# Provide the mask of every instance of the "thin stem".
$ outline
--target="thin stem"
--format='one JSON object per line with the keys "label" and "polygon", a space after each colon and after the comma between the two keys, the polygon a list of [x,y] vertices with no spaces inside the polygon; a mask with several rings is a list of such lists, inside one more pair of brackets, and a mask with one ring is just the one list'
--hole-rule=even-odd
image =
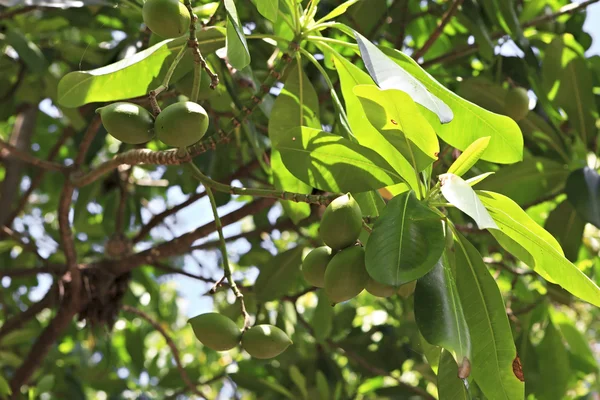
{"label": "thin stem", "polygon": [[[38,167],[42,169],[54,171],[64,171],[65,167],[61,164],[50,161],[40,159],[25,152],[20,150],[14,146],[0,139],[0,149],[5,149],[6,152],[22,161],[34,166]],[[4,152],[0,152],[3,155]]]}
{"label": "thin stem", "polygon": [[331,201],[340,196],[340,194],[322,195],[316,195],[296,193],[289,192],[272,189],[258,189],[239,187],[235,187],[217,182],[206,176],[192,163],[187,163],[191,173],[197,179],[205,186],[210,187],[215,190],[221,192],[238,195],[247,195],[256,197],[271,198],[285,200],[289,200],[297,202],[303,202],[324,205],[328,205]]}
{"label": "thin stem", "polygon": [[194,77],[190,100],[193,102],[197,102],[198,100],[200,88],[201,80],[201,68],[200,64],[196,63],[194,66]]}
{"label": "thin stem", "polygon": [[[194,14],[192,6],[190,0],[184,0],[184,4],[188,10],[191,19],[189,31],[188,47],[192,49],[195,64],[198,64],[204,69],[211,79],[211,83],[210,85],[211,89],[215,89],[219,82],[218,76],[209,68],[207,63],[200,51],[199,47],[199,43],[196,36],[196,22],[198,21],[198,17]],[[195,77],[194,82],[197,81]]]}
{"label": "thin stem", "polygon": [[[242,332],[250,328],[250,317],[246,309],[243,295],[236,285],[232,275],[232,270],[228,260],[226,244],[221,221],[219,216],[215,199],[212,190],[208,185],[205,189],[209,197],[219,237],[223,262],[224,274],[227,279],[232,290],[240,304],[242,314],[244,317],[244,326]],[[193,163],[187,164],[193,166],[193,169],[197,169]]]}
{"label": "thin stem", "polygon": [[448,23],[449,23],[457,11],[460,6],[463,2],[463,0],[454,0],[451,6],[438,25],[434,31],[427,40],[421,49],[417,50],[414,54],[413,58],[417,60],[424,56],[428,50],[429,50],[439,37]]}

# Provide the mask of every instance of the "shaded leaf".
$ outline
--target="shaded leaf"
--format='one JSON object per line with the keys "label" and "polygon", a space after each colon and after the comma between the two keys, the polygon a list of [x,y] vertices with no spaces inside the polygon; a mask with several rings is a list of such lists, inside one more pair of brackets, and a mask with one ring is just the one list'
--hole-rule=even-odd
{"label": "shaded leaf", "polygon": [[311,320],[311,324],[313,328],[315,339],[319,342],[325,341],[331,333],[334,314],[332,303],[328,298],[324,290],[320,290],[318,294],[318,303]]}
{"label": "shaded leaf", "polygon": [[585,226],[585,222],[577,213],[569,201],[564,201],[551,212],[546,220],[544,228],[556,238],[561,246],[567,259],[573,262],[577,260],[582,241],[583,234]]}
{"label": "shaded leaf", "polygon": [[224,4],[227,15],[226,42],[227,56],[230,64],[236,69],[241,70],[249,65],[251,58],[245,36],[240,22],[235,4],[233,0],[224,0]]}
{"label": "shaded leaf", "polygon": [[535,393],[543,400],[562,399],[566,392],[568,387],[571,374],[568,352],[563,343],[560,334],[552,322],[549,322],[544,330],[545,334],[543,339],[537,347],[536,351],[540,373],[544,380],[544,384],[537,386],[539,393]]}
{"label": "shaded leaf", "polygon": [[300,268],[303,248],[300,245],[275,256],[266,264],[261,266],[259,275],[255,282],[254,289],[256,293],[257,301],[264,302],[278,298],[287,293],[287,292],[299,278],[300,274]]}
{"label": "shaded leaf", "polygon": [[444,249],[444,236],[442,224],[439,216],[419,201],[412,190],[399,195],[390,200],[376,222],[366,247],[365,263],[370,276],[377,281],[389,285],[398,286],[415,280],[428,273],[437,263]]}
{"label": "shaded leaf", "polygon": [[38,46],[30,40],[25,37],[18,29],[12,28],[5,33],[5,40],[18,54],[20,58],[30,71],[37,74],[41,74],[45,72],[49,65],[48,61]]}
{"label": "shaded leaf", "polygon": [[565,190],[569,201],[583,220],[600,228],[600,175],[594,170],[588,167],[573,171],[567,178]]}
{"label": "shaded leaf", "polygon": [[439,367],[437,375],[437,383],[439,398],[439,400],[463,400],[472,399],[462,379],[458,377],[458,370],[457,365],[451,354],[448,351],[442,350]]}
{"label": "shaded leaf", "polygon": [[304,399],[308,399],[308,393],[306,385],[306,379],[299,369],[294,365],[292,365],[289,370],[289,374],[291,379],[300,391]]}
{"label": "shaded leaf", "polygon": [[320,398],[320,400],[329,400],[331,399],[329,385],[327,379],[323,373],[319,369],[316,373],[316,383]]}

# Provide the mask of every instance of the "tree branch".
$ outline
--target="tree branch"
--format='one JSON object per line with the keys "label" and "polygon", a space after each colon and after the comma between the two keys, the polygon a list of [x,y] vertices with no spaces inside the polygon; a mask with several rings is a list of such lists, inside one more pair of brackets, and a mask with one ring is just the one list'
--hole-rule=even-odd
{"label": "tree branch", "polygon": [[21,277],[39,274],[45,273],[49,273],[51,274],[64,272],[64,266],[59,264],[51,264],[41,267],[28,268],[26,267],[22,268],[0,269],[0,278],[5,277],[15,278],[16,277]]}
{"label": "tree branch", "polygon": [[127,305],[123,305],[122,309],[127,312],[134,314],[144,319],[152,325],[165,339],[171,351],[179,373],[187,387],[196,395],[208,400],[208,398],[205,394],[201,392],[191,380],[181,362],[179,351],[171,337],[161,325],[150,316],[144,312],[140,310]]}
{"label": "tree branch", "polygon": [[16,242],[25,250],[35,255],[38,259],[44,263],[46,263],[47,260],[40,255],[36,246],[32,239],[27,238],[28,241],[26,242],[24,237],[20,233],[15,231],[11,229],[6,226],[2,226],[0,229],[3,234],[1,237],[5,235],[12,239]]}
{"label": "tree branch", "polygon": [[439,37],[448,23],[449,23],[456,13],[458,9],[463,2],[463,0],[453,0],[452,4],[440,22],[437,27],[427,40],[421,49],[417,50],[412,57],[416,60],[418,60],[426,54],[426,53],[436,41]]}
{"label": "tree branch", "polygon": [[0,139],[0,149],[5,149],[2,153],[3,158],[9,155],[17,158],[21,161],[25,162],[31,165],[44,169],[54,171],[63,171],[66,169],[63,165],[53,162],[43,160],[36,157],[26,152],[21,150],[14,146]]}

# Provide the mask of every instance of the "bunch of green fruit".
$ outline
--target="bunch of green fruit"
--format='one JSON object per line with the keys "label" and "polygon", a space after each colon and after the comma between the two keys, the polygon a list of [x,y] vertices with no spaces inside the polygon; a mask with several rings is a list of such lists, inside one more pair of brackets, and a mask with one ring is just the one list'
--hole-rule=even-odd
{"label": "bunch of green fruit", "polygon": [[209,119],[205,109],[197,103],[187,101],[174,103],[162,110],[155,120],[147,110],[136,104],[123,102],[118,102],[97,109],[96,112],[100,114],[102,122],[107,132],[117,139],[128,144],[140,144],[150,141],[156,132],[158,139],[169,146],[178,147],[186,147],[199,141],[204,135],[208,129]]}
{"label": "bunch of green fruit", "polygon": [[241,342],[242,348],[248,352],[252,357],[260,359],[266,359],[276,357],[288,348],[292,343],[287,334],[277,327],[272,325],[257,325],[243,332],[239,329],[233,320],[221,314],[215,312],[202,314],[192,318],[188,321],[191,325],[198,340],[205,346],[216,351],[225,351],[230,350],[235,347]]}
{"label": "bunch of green fruit", "polygon": [[302,272],[307,282],[317,287],[324,288],[329,299],[335,303],[346,301],[356,296],[366,288],[368,292],[376,296],[384,297],[391,296],[396,291],[393,286],[385,285],[375,281],[369,276],[365,266],[365,252],[363,247],[357,244],[357,240],[361,232],[363,223],[361,209],[350,193],[337,198],[330,203],[323,214],[319,230],[321,238],[326,245],[312,250],[305,258],[302,264]]}

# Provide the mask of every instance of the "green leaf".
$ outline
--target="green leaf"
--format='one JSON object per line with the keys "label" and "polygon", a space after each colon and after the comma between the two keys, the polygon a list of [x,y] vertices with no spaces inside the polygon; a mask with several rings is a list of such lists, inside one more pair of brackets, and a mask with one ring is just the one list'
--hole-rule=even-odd
{"label": "green leaf", "polygon": [[468,179],[465,181],[471,186],[473,186],[479,183],[491,175],[495,174],[493,173],[495,172],[487,172],[485,173],[484,173]]}
{"label": "green leaf", "polygon": [[396,89],[407,93],[413,100],[437,115],[440,123],[444,124],[453,120],[453,111],[443,100],[439,98],[409,72],[389,59],[386,55],[367,39],[357,32],[354,33],[360,50],[361,56],[370,75],[381,89]]}
{"label": "green leaf", "polygon": [[369,275],[376,281],[390,285],[397,286],[404,284],[424,276],[436,265],[444,249],[444,234],[440,217],[417,199],[414,192],[410,191],[400,194],[389,201],[375,224],[366,247],[365,263]]}
{"label": "green leaf", "polygon": [[532,204],[541,198],[546,198],[554,193],[558,194],[563,188],[567,177],[569,173],[567,167],[560,163],[544,158],[528,158],[522,162],[502,168],[479,185],[478,189],[496,192],[509,197],[519,205],[524,206]]}
{"label": "green leaf", "polygon": [[12,391],[8,382],[1,374],[0,376],[0,395],[3,396],[7,396],[12,394]]}
{"label": "green leaf", "polygon": [[294,128],[284,137],[273,143],[274,147],[281,152],[281,156],[285,166],[292,174],[302,181],[318,189],[333,192],[362,192],[380,188],[404,181],[383,158],[373,150],[350,141],[340,136],[327,133],[316,129],[306,127]]}
{"label": "green leaf", "polygon": [[463,380],[458,377],[458,370],[457,365],[451,354],[448,351],[442,350],[437,378],[437,384],[439,399],[442,400],[470,400],[471,398]]}
{"label": "green leaf", "polygon": [[[181,48],[187,45],[187,36],[175,39],[168,39],[130,57],[104,67],[88,71],[75,71],[64,76],[60,81],[58,87],[58,101],[61,106],[68,107],[78,107],[93,102],[106,102],[127,99],[147,95],[148,91],[160,85],[171,63]],[[198,32],[197,36],[199,41],[200,49],[205,56],[222,46],[224,39],[223,31],[219,28],[209,28]],[[172,78],[173,82],[183,76],[193,68],[193,61],[189,52],[179,64]]]}
{"label": "green leaf", "polygon": [[404,178],[411,188],[417,190],[418,185],[415,177],[415,173],[413,168],[406,158],[376,129],[372,126],[363,110],[358,97],[354,94],[353,89],[356,85],[363,84],[373,84],[372,79],[364,72],[338,53],[329,48],[329,52],[333,57],[335,67],[340,79],[341,87],[350,126],[355,137],[361,145],[377,151],[393,168],[398,174]]}
{"label": "green leaf", "polygon": [[226,44],[227,52],[227,57],[231,65],[238,70],[241,70],[250,64],[251,58],[246,40],[237,11],[235,4],[233,0],[224,0],[224,3],[227,14]]}
{"label": "green leaf", "polygon": [[54,387],[55,383],[55,379],[54,375],[50,374],[46,375],[45,375],[37,382],[36,387],[36,392],[39,394],[49,392]]}
{"label": "green leaf", "polygon": [[588,340],[585,336],[575,325],[575,321],[566,315],[554,309],[551,309],[551,320],[556,325],[567,344],[570,354],[570,363],[573,368],[577,368],[587,374],[594,373],[598,373],[600,366],[596,360]]}
{"label": "green leaf", "polygon": [[564,345],[560,334],[552,322],[550,321],[544,330],[545,334],[543,339],[537,347],[536,351],[540,373],[544,380],[544,384],[538,386],[539,393],[536,393],[540,399],[562,399],[568,389],[571,372],[568,352]]}
{"label": "green leaf", "polygon": [[469,146],[453,163],[450,167],[447,172],[455,175],[459,177],[470,170],[473,165],[479,160],[486,149],[489,145],[490,137],[483,137],[478,139]]}
{"label": "green leaf", "polygon": [[339,16],[344,14],[348,9],[349,8],[358,2],[360,0],[346,0],[346,1],[339,5],[327,14],[322,18],[317,21],[316,24],[319,24],[333,19]]}
{"label": "green leaf", "polygon": [[569,201],[564,201],[551,212],[546,220],[544,228],[557,239],[563,250],[566,258],[573,262],[577,260],[582,241],[584,229],[586,223],[577,213]]}
{"label": "green leaf", "polygon": [[[290,67],[284,87],[275,101],[270,114],[268,127],[269,137],[274,142],[289,134],[291,128],[306,126],[314,128],[320,128],[319,111],[319,105],[316,92],[302,68],[297,63]],[[277,189],[307,194],[312,192],[312,187],[298,179],[286,168],[282,161],[280,153],[276,150],[271,154],[271,162],[274,185]],[[282,205],[288,216],[296,223],[310,215],[310,206],[305,203],[299,203],[288,201],[282,201]]]}
{"label": "green leaf", "polygon": [[303,399],[308,399],[308,393],[306,385],[306,379],[299,369],[294,365],[292,365],[289,370],[289,374],[291,379],[300,391]]}
{"label": "green leaf", "polygon": [[272,22],[276,22],[278,14],[279,4],[279,0],[253,0],[256,7],[260,14]]}
{"label": "green leaf", "polygon": [[470,185],[460,177],[450,173],[440,175],[441,187],[441,191],[443,195],[450,203],[469,216],[475,221],[479,229],[498,229],[498,228]]}
{"label": "green leaf", "polygon": [[439,144],[433,128],[421,114],[416,105],[409,95],[402,91],[393,89],[383,90],[374,85],[357,85],[353,90],[355,95],[359,98],[365,114],[370,122],[413,166],[416,170],[421,171],[437,159],[439,151]]}
{"label": "green leaf", "polygon": [[452,273],[454,261],[452,252],[446,251],[430,272],[418,280],[414,295],[414,305],[415,319],[419,330],[428,343],[445,348],[452,353],[459,366],[459,376],[464,379],[469,375],[471,354],[471,339],[457,290],[455,280]]}
{"label": "green leaf", "polygon": [[320,398],[320,400],[329,400],[331,399],[329,385],[327,379],[323,373],[319,370],[317,370],[316,375],[316,383]]}
{"label": "green leaf", "polygon": [[287,293],[294,284],[300,277],[300,269],[303,246],[298,246],[274,256],[267,264],[261,266],[259,275],[255,283],[254,288],[258,302],[264,302],[279,298]]}
{"label": "green leaf", "polygon": [[125,331],[125,346],[130,357],[133,365],[138,373],[141,373],[144,369],[145,354],[144,343],[145,336],[140,329],[135,329],[131,326],[130,328]]}
{"label": "green leaf", "polygon": [[454,116],[452,123],[442,125],[433,114],[424,113],[439,137],[452,146],[464,152],[477,138],[490,136],[490,142],[488,147],[480,158],[484,160],[504,164],[514,163],[523,160],[523,138],[519,126],[511,118],[490,112],[464,99],[447,89],[424,70],[410,57],[394,49],[382,49],[390,58],[418,80],[434,95],[438,97],[452,109]]}
{"label": "green leaf", "polygon": [[259,382],[263,384],[269,388],[273,390],[291,400],[296,400],[296,397],[283,386],[276,382],[265,379],[260,379]]}
{"label": "green leaf", "polygon": [[500,245],[527,264],[548,281],[559,285],[574,295],[596,306],[600,306],[600,288],[574,265],[564,257],[561,247],[554,237],[537,224],[512,200],[500,194],[486,191],[476,191],[480,198],[492,217],[499,227],[501,231],[493,230],[489,231],[496,237]]}
{"label": "green leaf", "polygon": [[516,400],[524,398],[524,384],[514,375],[512,365],[517,355],[516,349],[502,296],[494,279],[490,274],[482,260],[481,256],[474,246],[461,235],[457,234],[455,243],[456,271],[456,281],[458,292],[472,340],[472,373],[473,377],[485,395],[489,398],[497,399]]}
{"label": "green leaf", "polygon": [[318,294],[318,303],[311,320],[311,324],[313,328],[315,339],[322,344],[329,336],[332,330],[332,325],[334,314],[332,303],[326,295],[325,290],[320,290]]}
{"label": "green leaf", "polygon": [[38,46],[23,35],[19,30],[12,27],[5,33],[5,41],[18,53],[19,57],[27,67],[31,71],[36,74],[41,74],[47,71],[49,65],[48,61]]}
{"label": "green leaf", "polygon": [[594,170],[588,167],[573,171],[568,177],[565,190],[569,201],[583,220],[600,228],[600,175]]}

